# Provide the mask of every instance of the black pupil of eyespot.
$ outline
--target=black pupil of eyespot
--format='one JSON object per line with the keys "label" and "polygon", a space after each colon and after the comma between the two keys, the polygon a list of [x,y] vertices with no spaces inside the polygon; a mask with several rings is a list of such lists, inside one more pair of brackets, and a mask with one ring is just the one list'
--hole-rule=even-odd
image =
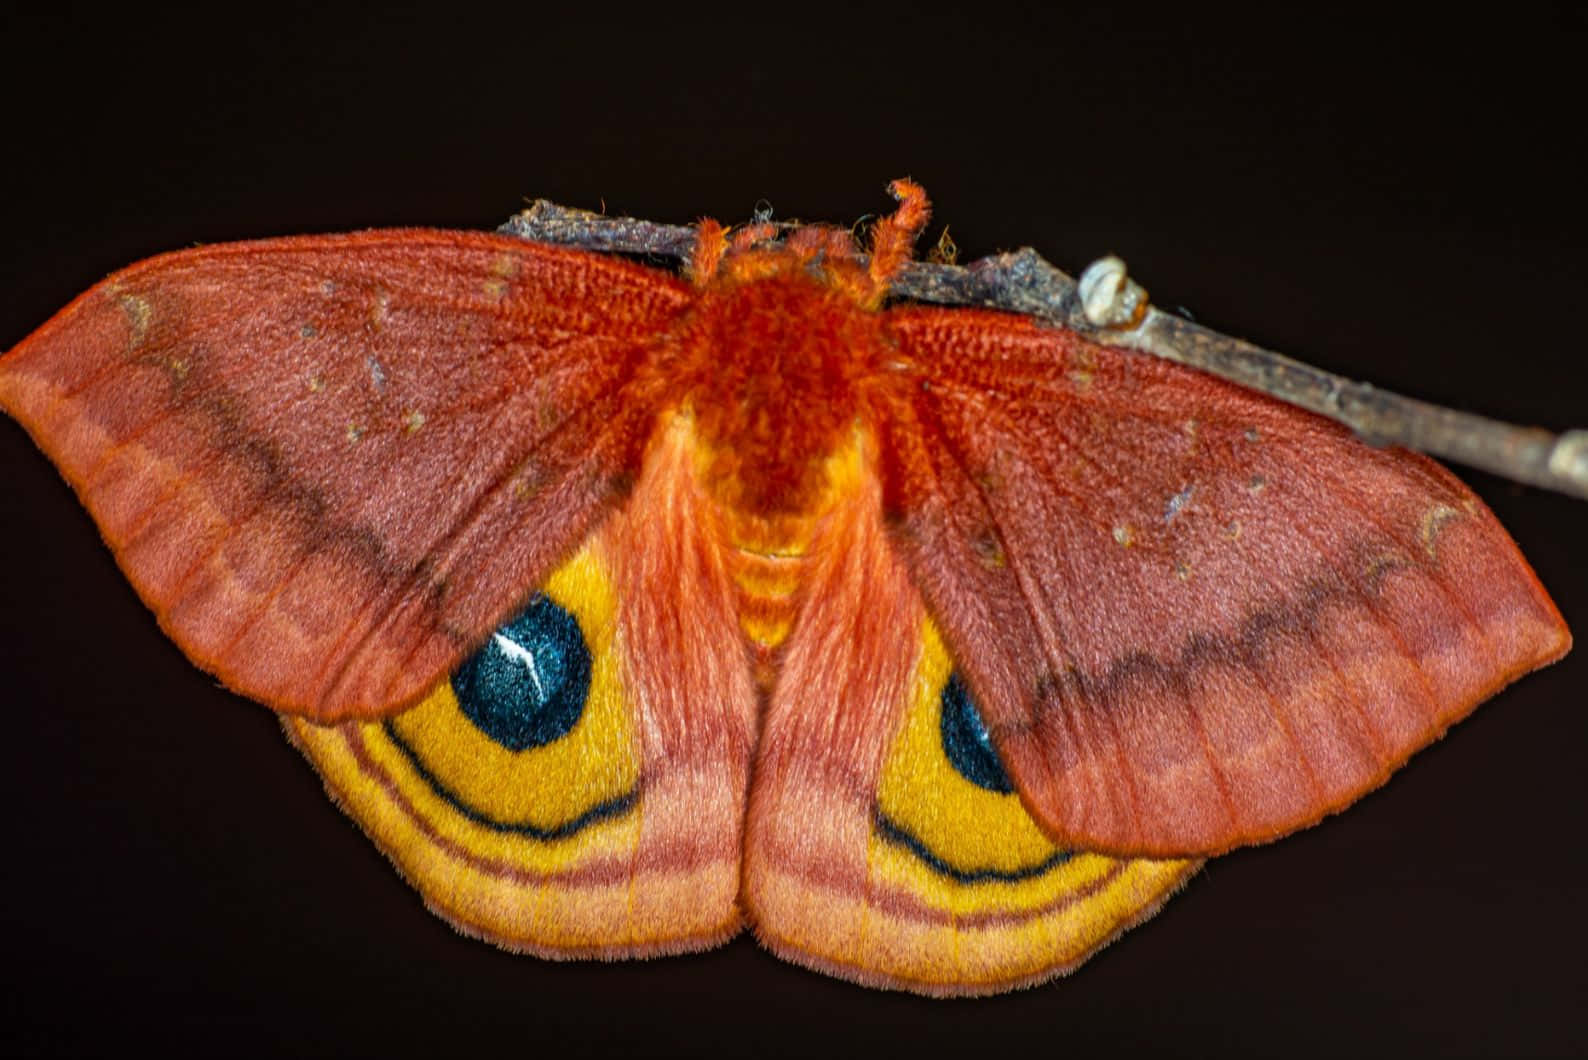
{"label": "black pupil of eyespot", "polygon": [[941,695],[941,740],[947,758],[956,771],[967,780],[982,788],[1006,795],[1014,790],[970,693],[957,672],[950,675]]}
{"label": "black pupil of eyespot", "polygon": [[451,684],[463,712],[486,736],[509,750],[520,751],[549,744],[567,734],[579,720],[587,699],[591,675],[591,656],[576,618],[544,595],[537,594],[520,614],[499,629],[453,673]]}

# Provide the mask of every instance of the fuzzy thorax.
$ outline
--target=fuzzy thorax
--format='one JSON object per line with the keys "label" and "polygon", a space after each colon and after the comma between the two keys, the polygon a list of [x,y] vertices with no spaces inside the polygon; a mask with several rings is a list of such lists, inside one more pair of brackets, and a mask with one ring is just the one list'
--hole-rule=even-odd
{"label": "fuzzy thorax", "polygon": [[890,188],[901,204],[898,212],[875,225],[868,259],[848,231],[825,226],[796,227],[784,234],[768,223],[752,225],[729,235],[713,221],[702,222],[691,270],[702,296],[670,347],[668,373],[684,387],[679,404],[692,411],[700,444],[710,456],[703,478],[720,508],[745,516],[772,519],[813,514],[827,493],[829,463],[868,421],[868,391],[884,378],[889,349],[878,312],[893,274],[904,264],[929,212],[923,190],[905,180]]}
{"label": "fuzzy thorax", "polygon": [[769,518],[809,513],[825,494],[828,459],[849,440],[863,413],[865,381],[875,378],[885,352],[877,314],[859,306],[845,293],[799,267],[754,282],[713,287],[702,299],[677,347],[689,385],[684,401],[694,414],[699,443],[710,456],[702,476],[717,505],[729,511]]}

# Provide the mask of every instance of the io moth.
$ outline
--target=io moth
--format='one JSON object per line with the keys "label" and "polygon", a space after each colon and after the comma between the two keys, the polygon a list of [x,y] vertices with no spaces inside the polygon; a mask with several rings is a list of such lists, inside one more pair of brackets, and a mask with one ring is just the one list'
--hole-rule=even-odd
{"label": "io moth", "polygon": [[904,181],[865,250],[841,228],[699,225],[684,277],[609,255],[496,234],[403,230],[219,245],[159,256],[109,277],[0,359],[0,401],[71,481],[138,593],[192,661],[273,710],[342,805],[438,913],[463,932],[538,956],[618,958],[701,950],[749,928],[779,956],[857,982],[939,995],[992,993],[1059,975],[1158,908],[1209,855],[1277,838],[1345,807],[1502,686],[1568,651],[1570,632],[1514,544],[1475,495],[1429,458],[1361,444],[1342,426],[1201,373],[1008,312],[884,302],[928,216],[924,192]]}

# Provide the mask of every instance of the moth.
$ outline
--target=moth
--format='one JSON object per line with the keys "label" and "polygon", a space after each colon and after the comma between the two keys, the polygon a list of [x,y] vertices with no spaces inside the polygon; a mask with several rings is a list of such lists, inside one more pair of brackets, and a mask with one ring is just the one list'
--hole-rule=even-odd
{"label": "moth", "polygon": [[63,471],[159,624],[196,664],[273,710],[341,805],[438,912],[462,932],[541,957],[635,957],[706,949],[750,928],[775,954],[850,981],[938,995],[993,993],[1057,976],[1159,908],[1208,856],[1289,834],[1349,805],[1496,690],[1569,650],[1568,628],[1514,544],[1479,499],[1432,459],[1359,441],[1342,425],[1193,370],[1014,313],[887,301],[929,213],[922,189],[897,181],[898,211],[875,224],[867,247],[839,227],[699,224],[683,277],[612,255],[496,234],[401,229],[201,247],[153,258],[107,278],[0,359],[0,403]]}

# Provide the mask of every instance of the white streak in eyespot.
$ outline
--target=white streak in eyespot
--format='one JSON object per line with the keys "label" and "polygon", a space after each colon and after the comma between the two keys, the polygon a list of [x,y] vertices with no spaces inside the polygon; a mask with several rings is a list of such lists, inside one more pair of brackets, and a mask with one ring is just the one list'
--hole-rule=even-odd
{"label": "white streak in eyespot", "polygon": [[542,681],[533,654],[511,639],[500,633],[493,633],[493,640],[499,650],[510,659],[517,661],[523,666],[534,688],[537,702],[544,702],[546,698]]}
{"label": "white streak in eyespot", "polygon": [[1183,508],[1189,501],[1195,489],[1194,485],[1188,485],[1169,499],[1166,506],[1163,518],[1166,523],[1171,522],[1175,519]]}

